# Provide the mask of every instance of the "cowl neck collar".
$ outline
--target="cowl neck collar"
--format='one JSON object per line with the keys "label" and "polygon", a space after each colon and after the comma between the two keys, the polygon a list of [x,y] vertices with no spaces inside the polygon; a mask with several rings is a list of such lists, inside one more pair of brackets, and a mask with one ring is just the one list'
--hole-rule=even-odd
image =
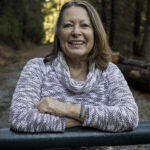
{"label": "cowl neck collar", "polygon": [[81,93],[85,92],[86,93],[90,91],[91,91],[94,86],[96,82],[98,71],[97,67],[96,69],[95,67],[95,63],[91,62],[89,62],[89,72],[86,78],[86,80],[82,81],[76,81],[73,79],[71,77],[68,65],[67,64],[63,53],[61,52],[59,52],[57,58],[53,60],[52,65],[58,78],[59,78],[60,82],[62,82],[67,89],[70,90],[75,93]]}

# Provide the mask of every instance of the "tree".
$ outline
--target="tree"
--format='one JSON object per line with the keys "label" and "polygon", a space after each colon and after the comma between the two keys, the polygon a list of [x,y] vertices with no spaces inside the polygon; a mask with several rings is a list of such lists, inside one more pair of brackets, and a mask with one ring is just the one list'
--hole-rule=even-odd
{"label": "tree", "polygon": [[147,13],[146,18],[145,31],[143,43],[143,48],[145,61],[150,62],[150,0],[147,0]]}
{"label": "tree", "polygon": [[107,0],[102,0],[101,5],[102,6],[101,13],[101,18],[104,25],[104,27],[107,33],[109,33],[109,24],[108,20],[109,14],[106,12],[110,12],[108,11],[109,7],[108,9],[109,3],[109,1]]}
{"label": "tree", "polygon": [[133,54],[136,56],[143,56],[143,54],[141,50],[141,43],[142,39],[140,26],[141,27],[142,25],[142,16],[143,18],[142,14],[144,10],[144,7],[145,1],[137,0],[135,2],[135,10],[134,25],[134,34],[133,49]]}
{"label": "tree", "polygon": [[25,41],[28,40],[29,40],[36,43],[40,43],[44,35],[43,23],[44,17],[44,16],[41,11],[42,7],[42,4],[43,0],[27,0],[29,1],[23,0],[3,0],[1,1],[0,2],[0,41],[11,45],[14,46],[15,46],[15,48],[19,47],[20,43]]}
{"label": "tree", "polygon": [[111,16],[110,31],[109,42],[110,40],[110,46],[113,47],[114,47],[115,33],[116,29],[116,25],[117,11],[116,7],[117,5],[117,0],[111,0],[111,14],[110,12]]}

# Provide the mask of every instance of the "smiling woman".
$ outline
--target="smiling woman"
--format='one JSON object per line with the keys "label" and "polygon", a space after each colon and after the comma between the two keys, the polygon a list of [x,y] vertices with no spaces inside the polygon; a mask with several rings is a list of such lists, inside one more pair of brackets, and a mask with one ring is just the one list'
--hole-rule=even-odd
{"label": "smiling woman", "polygon": [[75,126],[92,127],[103,131],[118,132],[134,129],[138,124],[138,109],[132,94],[121,72],[116,65],[110,61],[111,51],[107,41],[107,37],[100,18],[93,6],[84,1],[71,1],[64,4],[61,10],[57,21],[53,48],[50,54],[44,58],[37,58],[30,60],[24,68],[22,72],[15,91],[14,93],[10,111],[10,118],[11,126],[14,130],[28,132],[64,132],[66,128],[75,127]]}
{"label": "smiling woman", "polygon": [[67,63],[69,65],[72,78],[73,78],[78,81],[87,79],[86,78],[87,72],[87,62],[85,61],[87,58],[94,45],[94,33],[92,25],[89,17],[87,12],[86,11],[83,7],[79,7],[75,6],[69,8],[65,11],[61,21],[58,33],[59,43],[60,41],[60,47],[64,54],[65,54]]}

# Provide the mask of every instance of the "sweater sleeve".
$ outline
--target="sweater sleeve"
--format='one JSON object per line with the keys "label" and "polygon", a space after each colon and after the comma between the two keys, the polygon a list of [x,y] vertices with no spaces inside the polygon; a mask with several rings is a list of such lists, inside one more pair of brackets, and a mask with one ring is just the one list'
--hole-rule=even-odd
{"label": "sweater sleeve", "polygon": [[19,79],[14,93],[13,96],[11,105],[10,110],[9,120],[11,125],[11,128],[17,131],[26,132],[49,132],[47,131],[56,132],[63,132],[65,129],[65,118],[52,115],[48,114],[42,114],[36,109],[34,107],[41,99],[41,91],[42,81],[44,74],[45,65],[42,58],[34,58],[36,59],[31,59],[25,66],[22,71]]}
{"label": "sweater sleeve", "polygon": [[138,109],[132,94],[123,75],[119,69],[115,64],[110,63],[107,68],[106,71],[106,79],[108,82],[108,105],[102,104],[102,102],[99,106],[85,105],[86,116],[84,121],[83,126],[88,126],[96,128],[104,131],[119,132],[127,130],[130,130],[136,127],[137,127],[139,119],[138,114]]}

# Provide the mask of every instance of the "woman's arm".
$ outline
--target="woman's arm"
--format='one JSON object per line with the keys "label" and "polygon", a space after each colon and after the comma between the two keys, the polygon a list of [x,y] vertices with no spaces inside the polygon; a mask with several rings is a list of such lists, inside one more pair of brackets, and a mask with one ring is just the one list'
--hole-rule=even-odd
{"label": "woman's arm", "polygon": [[118,132],[132,129],[136,127],[137,127],[139,118],[138,115],[138,109],[132,94],[122,74],[116,65],[112,64],[110,64],[106,72],[106,78],[108,82],[108,87],[107,91],[108,97],[108,104],[106,105],[102,103],[100,105],[96,106],[89,105],[85,105],[85,110],[86,114],[83,126],[88,126],[92,127],[97,128],[104,131]]}
{"label": "woman's arm", "polygon": [[51,114],[56,116],[65,117],[69,119],[68,124],[70,123],[72,126],[74,123],[75,127],[77,124],[77,126],[83,122],[85,117],[85,110],[83,105],[79,104],[69,104],[55,100],[49,97],[47,97],[43,99],[35,105],[35,109],[36,108],[42,113],[46,113]]}
{"label": "woman's arm", "polygon": [[42,81],[44,75],[44,71],[45,65],[42,59],[31,59],[24,68],[21,74],[14,93],[10,110],[10,120],[11,128],[18,131],[29,132],[43,132],[52,131],[56,132],[59,131],[61,132],[65,130],[65,126],[66,122],[64,117],[60,117],[48,114],[41,114],[35,107],[35,106],[41,99],[41,95],[40,97]]}
{"label": "woman's arm", "polygon": [[74,119],[66,118],[66,128],[76,127],[77,126],[81,126],[83,124],[81,122]]}

